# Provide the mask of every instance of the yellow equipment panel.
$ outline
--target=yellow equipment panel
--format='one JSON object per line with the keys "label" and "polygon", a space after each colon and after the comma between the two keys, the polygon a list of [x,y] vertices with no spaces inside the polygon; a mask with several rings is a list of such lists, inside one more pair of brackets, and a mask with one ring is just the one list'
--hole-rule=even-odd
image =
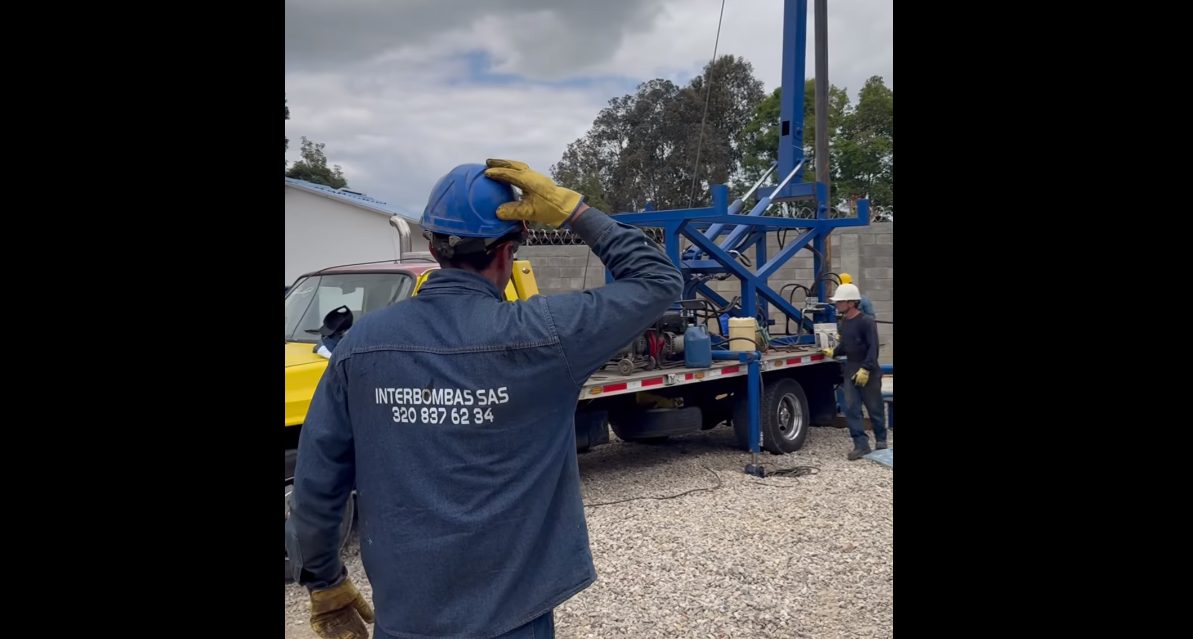
{"label": "yellow equipment panel", "polygon": [[518,299],[526,300],[535,295],[539,295],[539,291],[530,261],[526,260],[515,260],[511,279],[511,283],[515,286],[518,295]]}
{"label": "yellow equipment panel", "polygon": [[[535,295],[540,295],[530,261],[526,260],[515,260],[511,279],[506,288],[505,295],[507,301],[526,300]],[[411,297],[416,296],[422,285],[437,268],[425,272],[417,278]]]}

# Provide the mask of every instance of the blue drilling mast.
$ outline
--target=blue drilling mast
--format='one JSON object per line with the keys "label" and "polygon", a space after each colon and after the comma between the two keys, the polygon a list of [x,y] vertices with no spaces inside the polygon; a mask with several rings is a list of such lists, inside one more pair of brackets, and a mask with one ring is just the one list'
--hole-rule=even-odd
{"label": "blue drilling mast", "polygon": [[[828,126],[827,0],[815,0],[816,126],[816,179],[804,182],[804,114],[808,0],[784,0],[782,85],[780,109],[778,163],[743,197],[731,203],[727,185],[710,185],[711,208],[656,211],[649,203],[645,211],[612,216],[618,221],[642,227],[660,227],[663,231],[664,249],[685,279],[684,301],[699,295],[718,308],[718,314],[758,319],[762,329],[773,325],[767,304],[774,304],[797,328],[796,333],[773,337],[768,345],[759,343],[757,351],[729,351],[725,341],[712,351],[714,359],[739,361],[747,370],[743,391],[745,414],[734,418],[749,424],[745,435],[753,458],[744,471],[757,476],[767,475],[757,456],[762,447],[776,451],[775,437],[791,436],[791,430],[775,429],[776,416],[768,413],[779,410],[778,421],[784,420],[783,408],[771,406],[763,391],[765,383],[776,383],[790,395],[816,395],[807,399],[824,409],[834,385],[841,383],[840,366],[810,366],[797,383],[761,350],[816,344],[815,324],[835,322],[836,311],[825,293],[831,265],[826,259],[826,239],[835,228],[869,225],[870,207],[867,198],[857,201],[855,218],[833,218],[830,198]],[[769,278],[805,247],[813,250],[814,275],[801,310],[768,284]],[[802,219],[766,216],[771,204],[812,198],[816,203],[814,219]],[[708,286],[710,280],[733,276],[741,282],[740,304],[732,304]],[[771,257],[767,255],[767,234],[798,229],[799,235]],[[757,267],[752,271],[738,259],[753,246]],[[774,171],[779,181],[774,187],[759,186]],[[745,214],[745,203],[756,191],[759,201]],[[682,237],[693,245],[681,253]],[[763,431],[772,439],[763,442]],[[800,384],[808,388],[795,393]]]}
{"label": "blue drilling mast", "polygon": [[[624,223],[644,227],[658,227],[664,230],[664,249],[688,282],[685,298],[698,293],[731,316],[760,317],[764,326],[771,324],[767,304],[773,304],[799,328],[794,335],[776,337],[773,342],[780,345],[815,344],[812,322],[834,322],[835,314],[825,295],[825,276],[831,265],[825,262],[825,241],[834,228],[869,225],[869,200],[858,200],[855,218],[833,218],[829,195],[828,149],[827,0],[816,0],[816,139],[817,180],[804,182],[804,112],[808,9],[808,0],[784,0],[783,54],[778,163],[770,168],[780,180],[776,186],[758,187],[730,204],[727,185],[710,185],[712,205],[707,208],[655,211],[648,205],[645,212],[619,214],[612,217]],[[801,310],[768,285],[768,279],[801,250],[810,246],[814,257],[814,282],[808,287],[812,294]],[[765,216],[772,203],[811,199],[816,201],[815,219],[795,219]],[[735,307],[708,286],[708,276],[735,276],[741,282],[741,304]],[[799,235],[772,257],[767,255],[767,233],[799,228]],[[737,257],[753,246],[758,266],[752,273]],[[760,200],[747,213],[741,214],[749,197],[755,190]],[[681,254],[681,238],[686,238],[694,245]]]}

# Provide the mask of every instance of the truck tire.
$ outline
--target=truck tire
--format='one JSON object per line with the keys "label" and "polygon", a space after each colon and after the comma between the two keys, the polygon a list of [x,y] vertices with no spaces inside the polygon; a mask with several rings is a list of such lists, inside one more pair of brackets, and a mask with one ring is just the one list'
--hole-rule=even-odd
{"label": "truck tire", "polygon": [[703,419],[700,407],[686,407],[675,409],[647,409],[626,413],[617,421],[612,421],[610,425],[614,433],[624,441],[648,443],[664,441],[667,437],[692,433],[701,430]]}
{"label": "truck tire", "polygon": [[734,403],[731,398],[726,398],[701,405],[703,415],[702,424],[702,430],[711,430],[723,423],[733,419],[733,409]]}
{"label": "truck tire", "polygon": [[593,411],[589,412],[577,412],[574,419],[578,454],[589,451],[592,447],[609,443],[608,426],[608,417],[606,411]]}
{"label": "truck tire", "polygon": [[[340,530],[340,551],[342,552],[347,545],[350,538],[355,514],[355,495],[353,494],[348,500],[345,508],[344,517]],[[290,509],[290,498],[293,488],[293,483],[297,454],[297,450],[285,450],[286,468],[285,490],[286,516],[288,521]],[[285,561],[286,583],[290,583],[292,579],[291,564],[287,552]]]}
{"label": "truck tire", "polygon": [[[805,392],[799,383],[789,377],[765,382],[760,404],[760,431],[762,435],[764,449],[774,454],[784,454],[797,451],[803,447],[808,433],[810,412]],[[750,446],[749,438],[748,407],[745,391],[741,391],[735,405],[733,424],[738,445],[748,450]]]}

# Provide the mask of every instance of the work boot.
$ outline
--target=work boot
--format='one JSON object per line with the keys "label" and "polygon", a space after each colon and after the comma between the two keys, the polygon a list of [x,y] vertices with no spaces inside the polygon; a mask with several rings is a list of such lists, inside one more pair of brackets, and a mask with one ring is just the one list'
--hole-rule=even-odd
{"label": "work boot", "polygon": [[885,441],[877,441],[876,444],[875,448],[878,450],[883,450],[888,448],[887,442]]}
{"label": "work boot", "polygon": [[868,448],[855,448],[848,453],[847,458],[850,461],[855,461],[862,458],[866,455],[871,453],[871,450]]}

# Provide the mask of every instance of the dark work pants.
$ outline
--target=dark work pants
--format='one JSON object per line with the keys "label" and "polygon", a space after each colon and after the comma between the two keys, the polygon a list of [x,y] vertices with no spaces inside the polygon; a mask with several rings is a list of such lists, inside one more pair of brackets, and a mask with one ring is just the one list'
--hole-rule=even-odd
{"label": "dark work pants", "polygon": [[866,450],[870,449],[868,437],[864,429],[863,404],[869,413],[872,428],[876,442],[886,442],[885,409],[882,396],[882,373],[871,373],[868,383],[864,388],[860,388],[848,377],[843,381],[842,388],[845,404],[845,413],[850,434],[856,448]]}
{"label": "dark work pants", "polygon": [[554,639],[555,637],[553,618],[553,610],[531,622],[506,634],[501,635],[494,639]]}

